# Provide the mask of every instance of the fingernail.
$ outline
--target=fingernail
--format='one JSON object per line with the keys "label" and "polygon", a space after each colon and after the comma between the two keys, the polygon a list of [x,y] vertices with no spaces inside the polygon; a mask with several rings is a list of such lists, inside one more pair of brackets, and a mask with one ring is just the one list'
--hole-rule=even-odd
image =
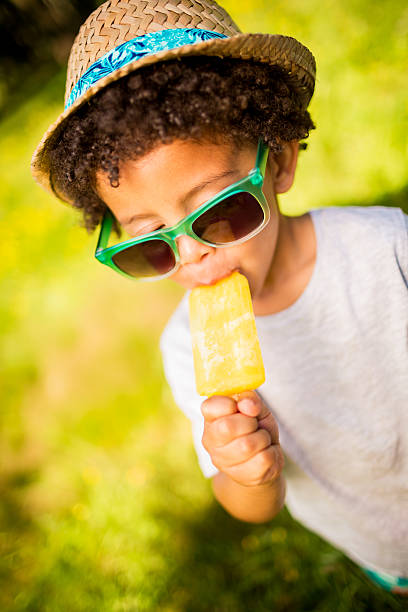
{"label": "fingernail", "polygon": [[242,399],[239,403],[239,407],[245,410],[250,410],[254,407],[254,403],[252,400],[248,399]]}

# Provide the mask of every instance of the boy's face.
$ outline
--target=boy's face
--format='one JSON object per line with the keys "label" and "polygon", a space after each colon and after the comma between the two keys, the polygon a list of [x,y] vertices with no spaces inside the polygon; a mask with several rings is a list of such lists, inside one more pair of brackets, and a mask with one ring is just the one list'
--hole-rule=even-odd
{"label": "boy's face", "polygon": [[[239,149],[233,145],[203,143],[177,140],[170,144],[160,145],[142,158],[127,161],[120,166],[120,185],[112,189],[106,175],[100,172],[96,175],[98,193],[130,236],[138,236],[160,228],[177,224],[180,220],[225,188],[248,174],[255,164],[256,146]],[[237,270],[247,277],[254,298],[260,295],[264,288],[273,259],[278,239],[280,216],[275,195],[279,166],[270,153],[263,190],[270,207],[271,219],[261,232],[244,243],[226,248],[216,248],[201,243],[188,236],[180,236],[177,240],[180,256],[180,266],[170,278],[187,289],[204,284],[211,284]]]}

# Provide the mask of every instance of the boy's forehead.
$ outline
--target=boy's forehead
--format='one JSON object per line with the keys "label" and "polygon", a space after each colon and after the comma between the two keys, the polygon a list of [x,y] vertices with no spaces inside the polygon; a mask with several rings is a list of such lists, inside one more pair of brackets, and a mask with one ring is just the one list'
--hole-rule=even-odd
{"label": "boy's forehead", "polygon": [[241,171],[245,158],[250,159],[252,166],[254,161],[250,150],[245,156],[245,151],[231,144],[224,143],[220,144],[215,143],[177,140],[169,144],[160,144],[142,157],[126,160],[119,165],[119,187],[111,187],[107,172],[97,171],[97,189],[100,196],[109,206],[111,202],[119,203],[122,198],[126,199],[133,194],[139,194],[147,198],[150,193],[171,192],[177,193],[181,196],[193,188],[204,184]]}
{"label": "boy's forehead", "polygon": [[[232,164],[237,160],[238,148],[231,143],[218,143],[205,140],[199,141],[189,139],[183,140],[178,139],[168,143],[159,143],[142,156],[122,160],[120,164],[120,175],[127,177],[131,174],[137,173],[141,175],[152,173],[158,171],[171,171],[173,175],[179,168],[185,172],[190,168],[194,169],[195,165],[194,160],[198,157],[207,157],[207,166],[212,165],[212,162],[222,162]],[[107,175],[103,171],[99,170],[97,176],[103,181],[108,182]],[[189,161],[188,167],[185,166],[185,160]]]}

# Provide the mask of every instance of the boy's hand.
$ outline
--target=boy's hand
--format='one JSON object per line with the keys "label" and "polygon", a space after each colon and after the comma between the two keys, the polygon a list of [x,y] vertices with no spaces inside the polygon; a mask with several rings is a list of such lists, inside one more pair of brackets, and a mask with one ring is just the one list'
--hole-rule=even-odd
{"label": "boy's hand", "polygon": [[204,433],[202,440],[203,446],[210,454],[213,464],[221,471],[240,484],[246,486],[254,486],[271,482],[276,479],[281,472],[284,462],[283,455],[279,442],[278,426],[273,416],[257,394],[253,391],[238,394],[235,398],[220,396],[212,396],[203,402],[201,408],[205,421]]}

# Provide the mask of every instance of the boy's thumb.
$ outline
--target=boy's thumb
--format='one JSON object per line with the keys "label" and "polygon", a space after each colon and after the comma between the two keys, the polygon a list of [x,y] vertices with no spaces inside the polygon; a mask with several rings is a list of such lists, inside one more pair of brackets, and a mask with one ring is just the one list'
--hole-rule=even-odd
{"label": "boy's thumb", "polygon": [[265,429],[270,433],[272,444],[279,444],[279,433],[276,421],[272,413],[263,401],[255,391],[247,391],[236,395],[234,398],[237,402],[238,410],[243,414],[247,416],[256,417],[258,420],[258,427]]}

